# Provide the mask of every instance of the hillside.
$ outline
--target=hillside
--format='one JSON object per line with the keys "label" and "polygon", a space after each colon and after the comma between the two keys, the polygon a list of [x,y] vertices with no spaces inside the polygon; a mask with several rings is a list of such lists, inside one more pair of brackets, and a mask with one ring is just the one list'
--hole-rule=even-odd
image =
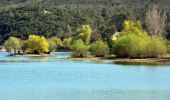
{"label": "hillside", "polygon": [[[170,16],[169,12],[170,12],[170,0],[0,0],[0,38],[1,44],[5,40],[10,36],[15,36],[21,38],[27,38],[29,34],[34,34],[43,35],[47,37],[52,37],[50,36],[56,35],[62,38],[73,35],[78,27],[83,24],[90,24],[95,31],[93,32],[97,34],[93,37],[101,37],[108,41],[110,36],[115,32],[121,30],[122,28],[123,21],[127,19],[138,20],[144,20],[145,14],[148,8],[154,4],[158,4],[161,8],[166,10],[168,12],[167,15]],[[168,22],[167,29],[169,33],[170,25]]]}

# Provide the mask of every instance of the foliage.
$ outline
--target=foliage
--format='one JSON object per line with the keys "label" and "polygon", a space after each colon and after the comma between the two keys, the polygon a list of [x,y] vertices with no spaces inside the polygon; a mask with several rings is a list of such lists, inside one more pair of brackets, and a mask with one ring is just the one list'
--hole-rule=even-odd
{"label": "foliage", "polygon": [[96,56],[99,57],[103,57],[107,55],[108,53],[109,55],[109,48],[107,44],[108,43],[106,43],[101,40],[99,40],[95,41],[92,45],[91,43],[91,53]]}
{"label": "foliage", "polygon": [[170,44],[168,44],[167,47],[167,53],[170,54]]}
{"label": "foliage", "polygon": [[148,41],[147,48],[147,54],[148,52],[147,56],[152,57],[157,57],[159,55],[163,55],[167,53],[167,48],[164,40],[160,38],[157,36],[153,36],[149,38],[151,39]]}
{"label": "foliage", "polygon": [[75,41],[74,42],[71,47],[72,53],[72,57],[78,57],[82,58],[87,56],[88,50],[88,46],[80,39]]}
{"label": "foliage", "polygon": [[124,27],[120,34],[123,35],[133,34],[141,36],[143,35],[147,35],[147,34],[142,28],[142,23],[139,21],[125,21],[124,23]]}
{"label": "foliage", "polygon": [[20,50],[20,44],[19,39],[14,37],[10,37],[5,43],[4,46],[7,51],[7,52],[12,53],[10,52],[14,51],[14,53],[18,53],[16,52]]}
{"label": "foliage", "polygon": [[[77,31],[77,27],[79,27],[82,25],[90,25],[94,30],[98,30],[98,32],[106,42],[109,38],[117,29],[118,27],[119,31],[122,27],[122,23],[125,19],[130,18],[131,14],[130,11],[126,10],[122,8],[118,9],[116,9],[113,7],[107,7],[104,5],[99,6],[85,5],[73,5],[75,4],[69,5],[63,5],[55,6],[51,4],[50,5],[46,4],[40,4],[42,3],[37,4],[41,7],[36,8],[31,6],[33,5],[28,3],[28,4],[20,6],[10,8],[6,9],[0,9],[0,37],[2,37],[0,40],[3,43],[9,36],[13,36],[18,37],[22,39],[26,39],[31,33],[35,33],[35,35],[46,36],[44,37],[49,38],[53,36],[57,36],[62,39],[66,37],[71,37]],[[118,16],[124,16],[120,18]],[[116,25],[116,24],[120,24],[121,25]],[[65,2],[66,3],[70,1]],[[44,0],[42,1],[45,2]],[[57,2],[59,1],[54,1]],[[75,1],[78,2],[80,1]],[[121,20],[120,22],[118,21]]]}
{"label": "foliage", "polygon": [[49,45],[45,37],[42,36],[42,37],[34,35],[30,35],[28,41],[27,39],[26,43],[28,47],[27,48],[30,53],[38,54],[41,53],[45,53],[49,51]]}
{"label": "foliage", "polygon": [[51,37],[53,38],[48,39],[49,47],[49,52],[51,52],[58,48],[62,47],[63,45],[62,40],[60,38],[56,37]]}
{"label": "foliage", "polygon": [[161,9],[160,8],[158,5],[155,5],[151,8],[150,8],[146,14],[145,23],[147,27],[146,27],[148,31],[149,34],[152,35],[156,35],[160,37],[165,38],[166,34],[166,28],[165,30],[166,26],[167,17],[166,12]]}
{"label": "foliage", "polygon": [[140,36],[140,37],[136,35],[132,34],[128,34],[130,35],[119,37],[121,38],[118,38],[113,45],[113,53],[120,57],[126,57],[139,58],[152,57],[156,57],[160,55],[160,56],[166,54],[167,50],[165,44],[165,42],[159,38],[155,36],[151,37],[147,36]]}
{"label": "foliage", "polygon": [[56,37],[53,37],[49,39],[54,42],[56,48],[58,48],[62,46],[63,46],[62,40],[60,38]]}
{"label": "foliage", "polygon": [[[160,5],[161,8],[167,9],[168,20],[169,18],[169,14],[170,0],[152,0],[152,2],[149,0],[36,0],[38,2],[30,2],[35,0],[0,0],[0,37],[0,42],[1,44],[11,36],[17,37],[23,39],[27,39],[30,34],[35,32],[35,35],[40,35],[49,38],[53,36],[57,36],[61,35],[62,39],[64,35],[68,34],[69,37],[76,32],[77,27],[86,24],[90,25],[93,29],[98,31],[103,40],[108,42],[110,46],[110,36],[117,31],[121,32],[124,20],[140,20],[144,22],[146,12],[151,5],[156,4]],[[167,20],[166,30],[170,32],[170,21]],[[34,7],[37,6],[39,7]]]}
{"label": "foliage", "polygon": [[64,48],[69,50],[70,49],[71,49],[72,38],[70,37],[71,38],[66,38],[63,40],[63,44]]}
{"label": "foliage", "polygon": [[90,39],[92,34],[92,30],[90,26],[91,25],[82,25],[78,30],[77,28],[78,37],[77,35],[78,39],[82,39],[87,46],[90,42]]}
{"label": "foliage", "polygon": [[24,53],[22,54],[26,53],[27,47],[28,49],[28,45],[27,41],[21,40],[20,43],[22,52]]}
{"label": "foliage", "polygon": [[113,48],[113,53],[120,57],[128,57],[137,58],[152,57],[156,57],[160,55],[166,54],[167,51],[166,48],[165,42],[160,38],[156,36],[151,36],[153,37],[148,36],[146,32],[142,30],[140,22],[126,21],[124,27],[123,31],[120,34],[120,35],[116,41],[114,41]]}
{"label": "foliage", "polygon": [[130,38],[127,36],[121,36],[123,37],[119,37],[113,44],[112,51],[113,54],[115,54],[120,57],[127,57],[128,56],[128,52],[129,48]]}
{"label": "foliage", "polygon": [[51,39],[46,40],[48,41],[49,47],[49,53],[55,50],[56,48],[56,43]]}

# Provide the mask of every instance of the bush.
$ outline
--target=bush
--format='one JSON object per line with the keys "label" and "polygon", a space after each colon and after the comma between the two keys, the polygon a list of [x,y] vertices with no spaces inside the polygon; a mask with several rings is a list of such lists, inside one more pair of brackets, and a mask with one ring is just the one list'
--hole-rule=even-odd
{"label": "bush", "polygon": [[71,46],[72,38],[67,38],[63,40],[63,44],[64,48],[69,50],[70,48],[71,50]]}
{"label": "bush", "polygon": [[90,43],[90,39],[92,34],[92,30],[90,26],[91,25],[82,25],[81,27],[77,29],[78,36],[77,37],[78,39],[82,39],[86,45],[89,45]]}
{"label": "bush", "polygon": [[108,43],[106,43],[101,40],[98,40],[94,42],[91,46],[91,53],[96,56],[98,57],[102,57],[106,56],[109,52],[109,48],[107,44]]}
{"label": "bush", "polygon": [[164,54],[166,54],[167,51],[166,46],[164,40],[159,38],[160,37],[154,36],[150,37],[142,28],[141,22],[137,21],[138,22],[130,21],[125,21],[124,26],[124,28],[122,32],[120,32],[120,35],[116,41],[114,41],[113,48],[113,53],[120,57],[127,57],[138,58],[151,57],[155,57],[160,56]]}
{"label": "bush", "polygon": [[72,57],[78,57],[82,58],[87,56],[88,52],[88,46],[86,45],[85,44],[81,39],[77,40],[76,40],[71,47],[72,53]]}
{"label": "bush", "polygon": [[28,45],[27,49],[29,52],[34,54],[45,53],[49,52],[49,45],[45,37],[42,36],[42,37],[34,35],[30,35],[28,40],[26,41],[27,47]]}
{"label": "bush", "polygon": [[167,45],[167,53],[170,54],[170,45]]}
{"label": "bush", "polygon": [[21,40],[20,45],[21,43],[21,49],[24,55],[24,53],[26,53],[27,48],[28,50],[28,45],[27,41],[25,41]]}
{"label": "bush", "polygon": [[147,31],[146,33],[142,28],[142,23],[139,21],[125,21],[124,23],[124,27],[120,34],[121,35],[125,36],[129,34],[134,34],[140,36],[147,35]]}
{"label": "bush", "polygon": [[132,34],[130,34],[126,36],[123,36],[119,38],[118,39],[113,45],[113,53],[120,57],[128,57],[137,58],[152,57],[156,57],[160,55],[160,56],[164,54],[166,54],[166,49],[165,42],[162,40],[158,38],[160,37],[152,36],[154,37],[144,36],[140,36],[140,37],[136,35]]}
{"label": "bush", "polygon": [[53,38],[49,39],[55,43],[55,47],[58,48],[62,47],[63,45],[62,40],[60,38],[56,37],[51,37]]}
{"label": "bush", "polygon": [[56,44],[53,40],[49,39],[48,38],[49,49],[49,53],[50,53],[56,49]]}
{"label": "bush", "polygon": [[20,40],[19,39],[14,37],[11,37],[5,42],[4,46],[7,52],[11,53],[12,51],[16,54],[20,49]]}
{"label": "bush", "polygon": [[159,38],[158,36],[153,36],[149,38],[151,39],[148,41],[147,50],[147,54],[148,52],[147,56],[150,57],[157,57],[159,54],[160,56],[166,54],[167,52],[167,48],[164,40]]}

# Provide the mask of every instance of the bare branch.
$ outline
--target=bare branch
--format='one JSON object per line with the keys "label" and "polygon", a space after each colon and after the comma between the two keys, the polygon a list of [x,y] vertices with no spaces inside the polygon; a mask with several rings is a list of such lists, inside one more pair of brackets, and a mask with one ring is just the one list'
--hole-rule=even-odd
{"label": "bare branch", "polygon": [[156,5],[155,5],[151,8],[150,8],[146,14],[145,24],[146,24],[149,35],[156,35],[160,37],[165,37],[166,35],[165,29],[167,17],[166,14],[166,12],[159,9],[160,8]]}

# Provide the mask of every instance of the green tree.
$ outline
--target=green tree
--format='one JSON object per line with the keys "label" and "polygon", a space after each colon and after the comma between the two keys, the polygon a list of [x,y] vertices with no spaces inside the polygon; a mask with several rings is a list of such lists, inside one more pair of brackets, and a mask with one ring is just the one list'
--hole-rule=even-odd
{"label": "green tree", "polygon": [[59,48],[63,46],[62,40],[60,38],[56,37],[53,37],[49,39],[54,42],[55,46],[55,48]]}
{"label": "green tree", "polygon": [[9,51],[10,55],[12,51],[16,54],[20,49],[20,44],[19,39],[14,37],[10,37],[5,43],[4,46],[8,53]]}
{"label": "green tree", "polygon": [[87,45],[89,45],[91,36],[92,34],[92,30],[90,26],[91,25],[82,25],[81,27],[77,29],[78,37],[78,39],[82,39],[85,43]]}
{"label": "green tree", "polygon": [[136,58],[153,57],[161,56],[165,54],[166,54],[167,51],[166,46],[164,40],[160,39],[159,37],[155,36],[150,37],[145,31],[143,31],[140,24],[135,22],[125,22],[125,26],[123,30],[120,34],[120,35],[116,41],[114,41],[113,46],[113,53],[120,57],[129,57]]}
{"label": "green tree", "polygon": [[28,46],[28,50],[29,52],[34,54],[45,53],[49,52],[49,45],[45,37],[42,36],[42,37],[34,35],[30,35],[28,41],[27,39],[26,43]]}
{"label": "green tree", "polygon": [[142,28],[142,23],[139,21],[130,21],[128,20],[124,22],[124,26],[122,31],[121,31],[120,35],[124,35],[133,34],[141,36],[146,35],[147,35],[147,31],[146,33]]}
{"label": "green tree", "polygon": [[63,40],[63,44],[64,48],[69,50],[70,49],[71,49],[72,38],[70,37],[71,38],[67,38]]}
{"label": "green tree", "polygon": [[49,53],[50,53],[56,49],[56,44],[52,39],[48,39],[49,49]]}
{"label": "green tree", "polygon": [[[153,36],[149,38],[151,39],[148,41],[147,48],[147,53],[149,54],[146,54],[150,57],[154,57],[161,56],[167,53],[167,49],[168,50],[165,43],[165,40],[164,40],[157,36]],[[145,39],[144,41],[146,41]]]}
{"label": "green tree", "polygon": [[71,47],[72,52],[71,56],[72,54],[72,57],[78,57],[82,58],[87,56],[88,52],[88,46],[80,39],[75,41],[74,42]]}
{"label": "green tree", "polygon": [[22,40],[20,43],[22,52],[24,53],[22,54],[25,54],[28,48],[28,44],[27,41]]}
{"label": "green tree", "polygon": [[109,54],[109,48],[107,44],[108,43],[106,43],[101,40],[99,40],[95,41],[92,45],[91,43],[91,53],[96,56],[99,57],[103,57]]}

